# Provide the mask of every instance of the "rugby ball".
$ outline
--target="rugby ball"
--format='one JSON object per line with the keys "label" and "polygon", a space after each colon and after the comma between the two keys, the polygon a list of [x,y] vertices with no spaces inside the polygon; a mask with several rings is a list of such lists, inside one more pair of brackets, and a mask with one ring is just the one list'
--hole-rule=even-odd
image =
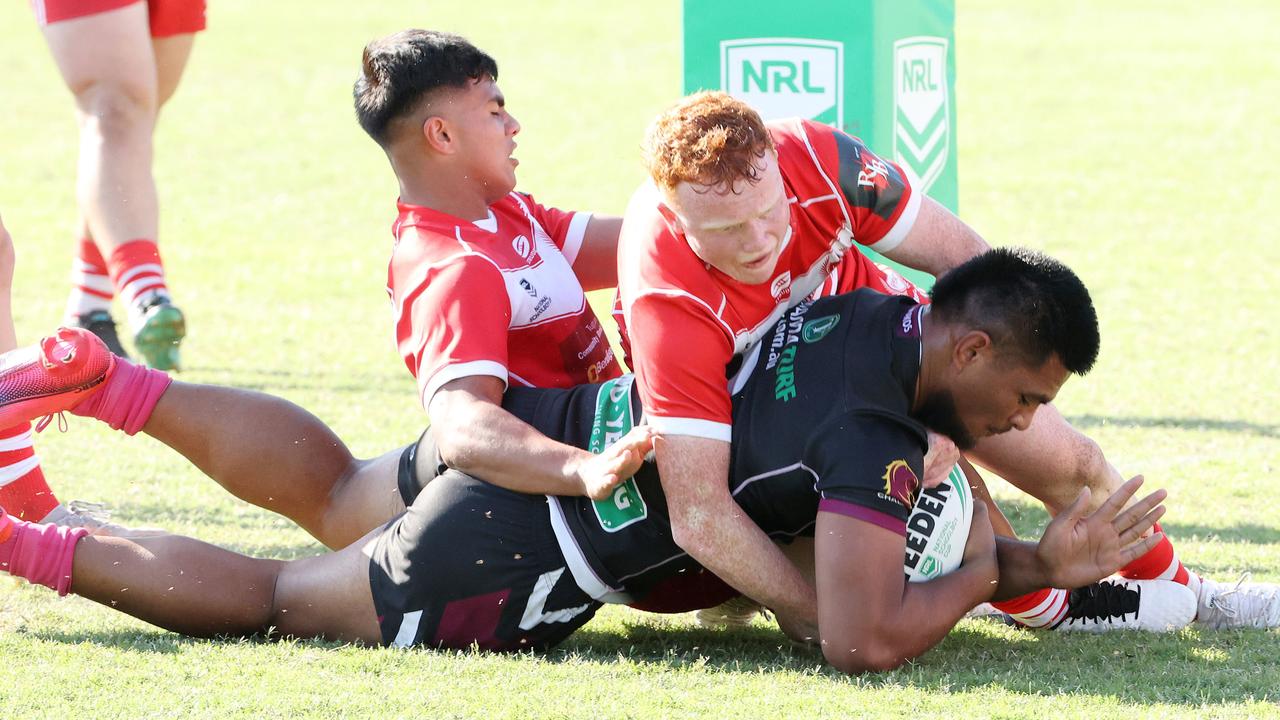
{"label": "rugby ball", "polygon": [[957,464],[943,483],[920,492],[907,523],[904,569],[910,582],[925,582],[958,569],[961,564],[971,526],[974,500],[962,469]]}

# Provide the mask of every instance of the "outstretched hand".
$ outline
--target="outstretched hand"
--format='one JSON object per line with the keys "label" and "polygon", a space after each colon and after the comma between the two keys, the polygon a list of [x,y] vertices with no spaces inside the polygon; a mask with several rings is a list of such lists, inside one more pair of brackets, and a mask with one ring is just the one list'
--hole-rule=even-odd
{"label": "outstretched hand", "polygon": [[1124,484],[1094,512],[1086,516],[1085,512],[1090,503],[1090,491],[1088,487],[1083,488],[1077,498],[1049,524],[1035,552],[1044,569],[1050,587],[1073,588],[1084,586],[1110,575],[1155,547],[1163,536],[1160,532],[1143,538],[1143,534],[1152,528],[1166,510],[1160,503],[1168,496],[1165,490],[1156,490],[1125,510],[1121,509],[1143,483],[1143,476],[1136,476]]}
{"label": "outstretched hand", "polygon": [[641,425],[634,428],[615,442],[580,466],[578,473],[582,486],[582,494],[594,500],[608,498],[615,486],[632,476],[640,469],[646,455],[652,450],[656,433],[651,426]]}

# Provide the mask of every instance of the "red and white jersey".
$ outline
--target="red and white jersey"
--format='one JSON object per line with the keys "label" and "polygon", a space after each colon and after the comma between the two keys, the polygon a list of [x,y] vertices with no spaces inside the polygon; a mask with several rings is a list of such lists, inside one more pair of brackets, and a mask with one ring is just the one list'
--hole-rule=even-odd
{"label": "red and white jersey", "polygon": [[[619,254],[619,322],[629,363],[635,372],[648,423],[665,433],[730,440],[730,388],[725,369],[736,356],[753,347],[788,309],[811,296],[832,294],[863,287],[925,299],[925,295],[900,275],[871,261],[851,246],[854,242],[888,253],[902,241],[914,223],[921,201],[900,166],[879,159],[859,142],[844,136],[855,150],[854,167],[844,167],[844,177],[853,181],[852,202],[842,192],[836,129],[810,121],[797,119],[768,123],[791,210],[790,226],[771,281],[758,285],[741,284],[696,257],[654,185],[643,186],[631,200]],[[744,361],[744,370],[759,356],[753,354]]]}
{"label": "red and white jersey", "polygon": [[535,387],[565,387],[613,378],[622,374],[600,322],[590,306],[572,268],[591,214],[564,212],[539,205],[529,196],[514,192],[489,207],[486,219],[472,222],[424,207],[398,203],[399,215],[393,227],[395,243],[388,274],[388,289],[394,306],[396,340],[399,352],[416,380],[424,410],[441,385],[455,379],[477,375],[495,376],[507,383]]}

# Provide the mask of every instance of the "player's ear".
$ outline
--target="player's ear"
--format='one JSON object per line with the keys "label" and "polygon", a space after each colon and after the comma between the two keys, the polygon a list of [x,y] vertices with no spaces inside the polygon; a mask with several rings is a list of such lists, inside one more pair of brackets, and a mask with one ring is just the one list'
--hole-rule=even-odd
{"label": "player's ear", "polygon": [[984,330],[970,330],[959,336],[954,346],[952,361],[958,370],[963,370],[992,352],[992,342],[990,337]]}
{"label": "player's ear", "polygon": [[452,130],[446,120],[438,115],[429,115],[424,119],[421,130],[424,140],[434,150],[443,154],[450,154],[454,151]]}

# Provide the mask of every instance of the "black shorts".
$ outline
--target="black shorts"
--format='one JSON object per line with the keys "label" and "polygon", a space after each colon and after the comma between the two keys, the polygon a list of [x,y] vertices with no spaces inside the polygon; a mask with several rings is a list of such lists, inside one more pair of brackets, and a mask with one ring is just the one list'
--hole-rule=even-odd
{"label": "black shorts", "polygon": [[[429,426],[422,434],[416,443],[408,445],[402,452],[398,466],[398,488],[406,509],[411,507],[423,488],[433,479],[447,470],[440,457],[431,428]],[[417,460],[419,456],[432,461],[425,464],[421,473],[417,468]]]}
{"label": "black shorts", "polygon": [[[600,605],[576,585],[553,534],[546,497],[514,493],[450,469],[426,481],[404,514],[386,525],[374,543],[370,561],[370,583],[385,645],[505,650],[540,649],[555,645],[591,619]],[[413,453],[407,448],[401,460],[402,482],[406,471],[413,476]]]}

